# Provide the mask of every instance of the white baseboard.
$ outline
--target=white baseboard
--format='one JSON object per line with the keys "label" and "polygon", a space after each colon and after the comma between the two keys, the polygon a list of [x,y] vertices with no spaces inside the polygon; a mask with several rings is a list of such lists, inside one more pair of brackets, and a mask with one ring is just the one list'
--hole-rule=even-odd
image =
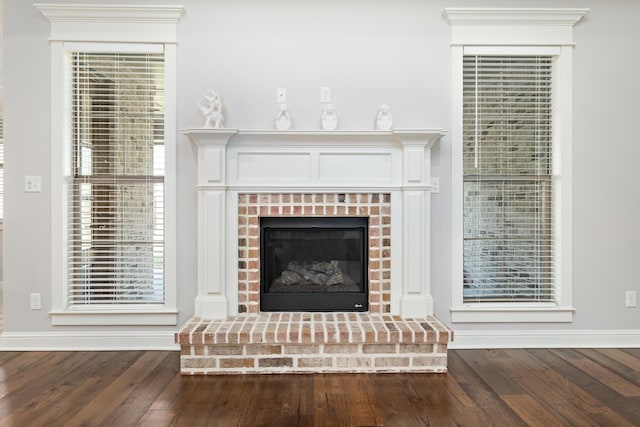
{"label": "white baseboard", "polygon": [[[450,349],[522,348],[640,348],[640,330],[585,330],[573,331],[569,330],[501,331],[474,331],[454,330],[454,341],[448,344]],[[170,332],[96,332],[39,332],[35,333],[25,332],[6,332],[0,335],[0,351],[115,351],[138,350],[160,350],[179,351],[179,345],[174,343],[174,334]]]}
{"label": "white baseboard", "polygon": [[453,349],[517,348],[640,348],[640,330],[536,330],[492,331],[476,331],[454,330],[454,341],[449,344],[448,348]]}
{"label": "white baseboard", "polygon": [[5,351],[115,351],[138,350],[179,350],[179,345],[174,343],[174,332],[147,332],[143,331],[121,332],[109,332],[95,331],[93,332],[5,332],[0,335],[0,350]]}

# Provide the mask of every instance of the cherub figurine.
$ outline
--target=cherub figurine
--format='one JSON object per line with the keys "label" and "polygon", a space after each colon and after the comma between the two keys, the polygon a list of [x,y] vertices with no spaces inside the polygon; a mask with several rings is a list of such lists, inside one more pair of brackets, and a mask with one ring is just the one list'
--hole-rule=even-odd
{"label": "cherub figurine", "polygon": [[392,127],[392,119],[391,115],[389,111],[389,106],[386,104],[381,104],[378,109],[376,120],[376,130],[390,130]]}
{"label": "cherub figurine", "polygon": [[224,128],[224,117],[222,113],[222,103],[220,95],[212,90],[210,90],[205,92],[204,97],[199,104],[200,109],[205,118],[205,123],[203,127],[208,128]]}
{"label": "cherub figurine", "polygon": [[321,118],[322,130],[333,130],[337,129],[338,121],[338,117],[335,108],[333,104],[325,104],[323,110]]}

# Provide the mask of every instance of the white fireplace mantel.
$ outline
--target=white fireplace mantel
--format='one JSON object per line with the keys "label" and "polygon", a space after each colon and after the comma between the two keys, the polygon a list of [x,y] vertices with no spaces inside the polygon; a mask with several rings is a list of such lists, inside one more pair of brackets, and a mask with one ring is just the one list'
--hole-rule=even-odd
{"label": "white fireplace mantel", "polygon": [[205,319],[219,319],[238,314],[238,219],[238,193],[295,193],[384,192],[391,194],[391,313],[407,318],[421,318],[433,314],[433,302],[430,290],[430,236],[431,148],[446,132],[440,129],[395,129],[388,131],[336,131],[294,130],[290,131],[190,128],[182,131],[198,146],[197,188],[198,194],[198,292],[195,303],[195,315]]}

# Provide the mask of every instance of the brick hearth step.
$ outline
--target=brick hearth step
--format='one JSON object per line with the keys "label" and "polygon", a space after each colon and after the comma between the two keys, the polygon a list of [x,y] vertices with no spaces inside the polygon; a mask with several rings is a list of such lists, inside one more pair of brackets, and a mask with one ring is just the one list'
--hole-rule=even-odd
{"label": "brick hearth step", "polygon": [[189,375],[345,372],[447,372],[447,345],[453,338],[453,332],[435,317],[419,319],[406,319],[393,315],[365,313],[319,313],[275,312],[236,316],[221,320],[206,320],[193,317],[174,337],[181,347],[181,373]]}

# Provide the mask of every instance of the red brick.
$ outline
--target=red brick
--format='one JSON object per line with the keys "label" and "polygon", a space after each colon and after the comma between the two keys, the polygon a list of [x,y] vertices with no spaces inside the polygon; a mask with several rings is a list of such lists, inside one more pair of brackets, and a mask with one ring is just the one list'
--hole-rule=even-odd
{"label": "red brick", "polygon": [[352,368],[367,367],[367,368],[372,366],[372,362],[371,358],[367,357],[336,357],[336,367],[345,368]]}
{"label": "red brick", "polygon": [[232,358],[230,359],[220,359],[220,368],[228,369],[233,368],[255,368],[255,358]]}
{"label": "red brick", "polygon": [[400,344],[399,349],[400,353],[410,353],[427,354],[431,354],[435,347],[431,344],[422,344]]}
{"label": "red brick", "polygon": [[211,345],[207,347],[207,351],[208,355],[242,355],[242,345]]}
{"label": "red brick", "polygon": [[297,361],[297,366],[301,368],[311,368],[332,367],[333,365],[333,361],[331,358],[313,357],[307,358],[299,358]]}
{"label": "red brick", "polygon": [[282,346],[277,344],[249,344],[245,346],[247,356],[248,355],[267,355],[282,354]]}
{"label": "red brick", "polygon": [[362,349],[363,353],[367,354],[380,353],[397,353],[397,348],[395,344],[363,344]]}
{"label": "red brick", "polygon": [[320,349],[319,345],[285,345],[283,349],[283,354],[289,355],[298,354],[320,354]]}
{"label": "red brick", "polygon": [[293,367],[293,358],[284,357],[282,358],[262,358],[258,359],[258,366],[262,368],[275,367]]}
{"label": "red brick", "polygon": [[353,353],[357,353],[359,348],[358,344],[334,344],[332,345],[328,344],[324,345],[323,354],[338,354]]}
{"label": "red brick", "polygon": [[410,362],[409,357],[377,357],[374,361],[375,367],[408,367]]}
{"label": "red brick", "polygon": [[425,367],[446,366],[447,365],[446,360],[446,356],[417,356],[413,357],[412,366],[421,367]]}

